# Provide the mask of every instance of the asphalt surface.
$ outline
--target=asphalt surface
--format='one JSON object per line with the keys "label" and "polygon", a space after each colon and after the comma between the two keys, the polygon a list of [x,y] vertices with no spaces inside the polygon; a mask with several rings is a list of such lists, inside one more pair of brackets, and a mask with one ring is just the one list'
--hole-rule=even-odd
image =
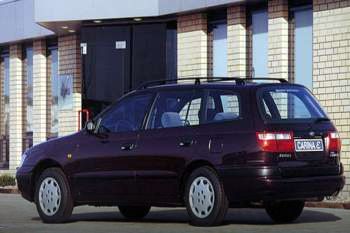
{"label": "asphalt surface", "polygon": [[119,213],[116,207],[101,208],[93,207],[81,207],[75,208],[72,217],[71,222],[63,224],[43,224],[37,214],[34,204],[28,202],[22,199],[19,195],[11,194],[0,194],[0,232],[3,233],[42,233],[60,232],[69,233],[97,233],[101,232],[108,233],[137,233],[141,232],[150,233],[166,232],[164,233],[209,232],[228,232],[232,233],[237,232],[242,233],[249,232],[268,233],[266,232],[287,233],[301,233],[305,232],[320,233],[350,233],[350,210],[330,209],[306,208],[301,216],[295,223],[289,224],[273,224],[263,209],[232,209],[229,211],[225,221],[222,226],[206,228],[193,227],[188,224],[188,217],[185,209],[181,208],[172,209],[164,208],[152,208],[151,212],[144,220],[137,222],[130,222],[125,220]]}

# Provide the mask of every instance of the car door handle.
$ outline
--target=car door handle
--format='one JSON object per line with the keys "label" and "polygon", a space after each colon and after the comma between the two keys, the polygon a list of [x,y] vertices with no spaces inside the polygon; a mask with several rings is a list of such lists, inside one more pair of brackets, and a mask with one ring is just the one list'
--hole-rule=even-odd
{"label": "car door handle", "polygon": [[126,144],[121,146],[121,150],[125,151],[129,151],[134,149],[135,148],[135,144],[131,144],[133,143],[129,144]]}
{"label": "car door handle", "polygon": [[181,142],[180,140],[179,146],[182,147],[188,147],[192,145],[194,141],[192,140],[182,140]]}

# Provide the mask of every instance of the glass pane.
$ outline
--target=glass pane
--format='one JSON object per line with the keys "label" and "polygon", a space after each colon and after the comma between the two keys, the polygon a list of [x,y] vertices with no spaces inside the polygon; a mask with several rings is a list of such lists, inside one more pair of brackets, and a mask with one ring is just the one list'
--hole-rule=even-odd
{"label": "glass pane", "polygon": [[32,47],[27,47],[26,50],[26,75],[27,81],[26,79],[27,95],[27,122],[26,126],[27,128],[27,132],[31,132],[33,131],[32,124],[33,103],[33,51]]}
{"label": "glass pane", "polygon": [[199,119],[199,115],[202,98],[200,93],[194,95],[193,91],[179,91],[177,92],[168,92],[160,93],[157,99],[154,107],[150,116],[148,128],[154,129],[161,128],[181,127],[185,126],[198,125],[200,120]]}
{"label": "glass pane", "polygon": [[10,75],[10,68],[9,57],[10,56],[6,55],[3,57],[4,67],[4,87],[3,85],[4,91],[4,115],[5,131],[5,135],[9,135],[9,94],[9,89],[10,85],[9,81]]}
{"label": "glass pane", "polygon": [[214,25],[213,26],[213,76],[220,77],[226,77],[227,75],[227,24],[225,23],[218,23]]}
{"label": "glass pane", "polygon": [[51,70],[50,74],[51,82],[51,137],[55,137],[58,136],[58,100],[59,94],[58,65],[58,50],[57,48],[54,48],[50,49],[50,61],[51,67],[50,65]]}
{"label": "glass pane", "polygon": [[302,88],[264,88],[259,91],[260,104],[262,105],[263,113],[263,117],[268,120],[287,120],[310,119],[323,118],[327,117],[326,115],[314,97],[306,89]]}
{"label": "glass pane", "polygon": [[267,10],[252,11],[252,47],[253,73],[255,77],[268,77],[268,15]]}
{"label": "glass pane", "polygon": [[313,40],[312,31],[313,17],[313,13],[311,9],[304,9],[302,10],[297,10],[294,12],[295,22],[295,82],[303,85],[307,87],[312,91],[312,72],[313,66],[312,62],[313,58]]}
{"label": "glass pane", "polygon": [[150,104],[152,95],[142,95],[140,96],[136,96],[128,98],[119,103],[108,111],[102,116],[101,129],[109,132],[118,133],[125,132],[136,131],[141,129],[144,118]]}
{"label": "glass pane", "polygon": [[238,119],[240,116],[240,104],[238,95],[229,91],[221,90],[217,90],[219,91],[212,91],[209,93],[206,112],[206,122],[210,122],[225,121]]}

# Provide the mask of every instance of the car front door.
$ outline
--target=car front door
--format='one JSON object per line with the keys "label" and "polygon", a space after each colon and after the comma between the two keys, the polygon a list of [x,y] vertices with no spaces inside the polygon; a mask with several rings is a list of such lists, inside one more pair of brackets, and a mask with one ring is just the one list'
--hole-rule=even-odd
{"label": "car front door", "polygon": [[180,181],[179,176],[182,172],[187,162],[191,160],[196,154],[196,133],[195,126],[199,124],[199,116],[202,100],[201,92],[190,90],[180,90],[175,91],[166,91],[158,93],[147,121],[146,129],[140,133],[139,147],[143,149],[141,153],[137,155],[136,182],[138,191],[146,202],[159,203],[175,203],[179,201],[179,193]]}
{"label": "car front door", "polygon": [[100,123],[98,132],[94,134],[86,133],[85,140],[80,144],[74,157],[76,161],[75,166],[76,171],[73,178],[73,185],[79,200],[84,202],[107,201],[116,201],[130,200],[136,195],[135,180],[135,169],[133,165],[135,162],[135,156],[139,152],[138,139],[140,130],[143,124],[146,113],[153,99],[153,94],[147,93],[127,97],[123,99],[104,113],[95,121]]}

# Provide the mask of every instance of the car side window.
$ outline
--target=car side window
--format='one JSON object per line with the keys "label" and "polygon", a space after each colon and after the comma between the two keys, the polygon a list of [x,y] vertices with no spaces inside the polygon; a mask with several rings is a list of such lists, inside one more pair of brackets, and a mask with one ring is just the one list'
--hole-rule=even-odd
{"label": "car side window", "polygon": [[187,91],[182,91],[160,92],[157,98],[153,108],[150,115],[147,128],[150,129],[167,128],[180,127],[198,125],[200,121],[200,111],[202,100],[201,92],[196,92],[191,90]]}
{"label": "car side window", "polygon": [[136,131],[141,129],[143,121],[147,111],[152,99],[152,94],[144,94],[142,95],[128,97],[120,102],[115,106],[113,107],[103,115],[100,125],[101,130],[108,132],[118,133],[123,132]]}
{"label": "car side window", "polygon": [[206,107],[205,112],[205,123],[225,121],[240,119],[241,117],[240,99],[238,94],[228,90],[210,90],[208,94]]}

